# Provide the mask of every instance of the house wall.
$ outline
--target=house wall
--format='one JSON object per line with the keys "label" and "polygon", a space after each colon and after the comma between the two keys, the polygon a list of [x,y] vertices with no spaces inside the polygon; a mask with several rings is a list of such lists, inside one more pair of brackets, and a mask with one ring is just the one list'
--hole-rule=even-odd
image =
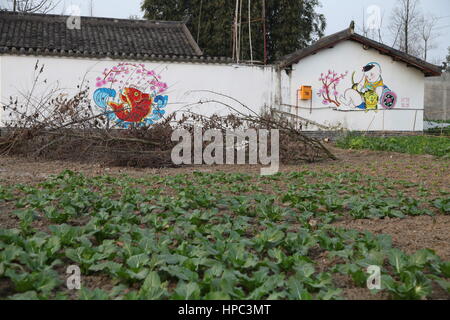
{"label": "house wall", "polygon": [[[208,101],[213,100],[228,104],[240,111],[249,114],[247,110],[238,103],[226,97],[207,92],[195,92],[199,90],[208,90],[233,97],[258,113],[262,108],[273,105],[274,93],[274,78],[275,74],[272,67],[241,65],[198,63],[146,62],[124,61],[133,64],[143,64],[147,70],[151,70],[162,77],[159,81],[167,83],[167,91],[160,95],[168,95],[168,103],[165,109],[168,113],[180,110],[189,110],[206,116],[214,114],[226,114],[229,109],[225,106],[218,103]],[[122,61],[114,60],[100,60],[77,58],[55,57],[13,56],[2,56],[1,71],[0,101],[6,105],[10,96],[19,98],[19,103],[27,104],[24,97],[32,91],[34,80],[39,73],[41,66],[45,66],[32,95],[36,98],[41,98],[45,96],[52,90],[58,90],[58,93],[72,95],[78,91],[77,86],[83,83],[89,85],[89,98],[93,97],[94,92],[99,89],[96,78],[105,78],[102,74],[105,69],[111,69]],[[130,86],[134,86],[138,80],[130,80],[128,74],[125,79],[130,82]],[[8,114],[4,113],[0,116],[2,121],[8,121]],[[208,102],[200,105],[192,105],[199,101]],[[115,88],[126,86],[115,83]],[[34,69],[38,60],[39,66],[37,70]],[[109,83],[103,87],[110,87]]]}
{"label": "house wall", "polygon": [[[351,41],[346,41],[338,44],[332,48],[323,50],[314,55],[308,56],[293,66],[290,76],[290,89],[282,95],[282,105],[293,113],[321,124],[333,127],[362,131],[423,131],[424,87],[424,74],[415,68],[407,67],[405,63],[395,61],[389,56],[381,54],[377,51],[372,49],[365,50],[361,44]],[[394,108],[390,110],[384,108],[379,105],[377,111],[367,111],[358,109],[353,106],[346,106],[340,102],[341,96],[346,95],[346,90],[352,87],[352,74],[355,70],[355,78],[358,82],[363,76],[362,68],[371,62],[377,62],[381,67],[381,74],[384,84],[397,95],[397,102]],[[331,94],[332,98],[342,105],[338,106],[329,102],[324,103],[324,98],[318,94],[323,85],[320,79],[322,73],[327,74],[329,70],[339,75],[348,72],[336,87],[337,99]],[[312,108],[311,112],[311,101],[297,100],[297,89],[302,85],[313,86]]]}

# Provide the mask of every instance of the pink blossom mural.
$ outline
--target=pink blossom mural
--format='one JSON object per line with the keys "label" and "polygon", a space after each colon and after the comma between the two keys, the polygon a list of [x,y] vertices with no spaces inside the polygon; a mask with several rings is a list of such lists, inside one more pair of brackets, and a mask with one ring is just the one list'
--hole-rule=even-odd
{"label": "pink blossom mural", "polygon": [[161,81],[161,76],[153,70],[147,70],[144,64],[124,63],[119,63],[119,64],[109,69],[105,69],[100,77],[96,78],[96,86],[99,88],[110,85],[117,85],[121,88],[132,86],[139,87],[145,90],[151,90],[158,94],[164,93],[168,89],[168,85],[164,82]]}
{"label": "pink blossom mural", "polygon": [[343,74],[339,74],[334,71],[330,70],[329,69],[328,73],[322,73],[319,79],[322,83],[322,86],[317,95],[324,100],[321,102],[325,105],[335,104],[338,108],[341,105],[338,99],[340,94],[337,88],[340,82],[348,75],[348,71]]}

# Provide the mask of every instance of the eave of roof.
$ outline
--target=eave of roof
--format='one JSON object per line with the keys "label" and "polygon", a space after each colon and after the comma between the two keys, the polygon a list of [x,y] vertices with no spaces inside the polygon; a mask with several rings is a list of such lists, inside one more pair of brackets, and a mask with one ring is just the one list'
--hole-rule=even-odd
{"label": "eave of roof", "polygon": [[98,52],[80,51],[49,49],[42,50],[42,49],[7,47],[0,47],[0,55],[16,55],[46,57],[44,56],[61,57],[105,59],[106,58],[114,60],[122,60],[124,59],[136,61],[159,61],[178,62],[201,63],[224,64],[235,63],[230,57],[218,57],[190,55],[178,55],[134,54],[115,54],[107,52]]}
{"label": "eave of roof", "polygon": [[322,50],[327,48],[331,48],[340,42],[348,40],[357,42],[363,44],[363,45],[377,50],[382,54],[389,55],[396,61],[400,61],[405,63],[409,66],[414,67],[423,72],[426,77],[435,76],[440,76],[442,72],[440,67],[422,60],[393,48],[355,33],[351,27],[342,31],[323,38],[306,48],[299,50],[280,59],[276,64],[278,68],[285,69],[297,63],[301,60]]}

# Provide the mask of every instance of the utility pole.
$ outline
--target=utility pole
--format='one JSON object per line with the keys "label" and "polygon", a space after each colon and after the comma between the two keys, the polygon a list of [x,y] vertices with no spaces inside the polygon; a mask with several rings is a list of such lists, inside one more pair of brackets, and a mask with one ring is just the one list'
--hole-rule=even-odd
{"label": "utility pole", "polygon": [[90,3],[90,16],[93,17],[93,0],[91,0]]}
{"label": "utility pole", "polygon": [[[242,20],[243,0],[236,0],[235,14],[234,16],[232,28],[232,54],[233,60],[239,63],[242,57],[241,53],[242,47],[242,26],[243,22]],[[248,0],[248,18],[249,38],[250,58],[250,62],[253,63],[253,50],[251,25],[255,22],[262,23],[264,42],[264,64],[266,65],[268,61],[267,44],[267,37],[266,14],[266,4],[265,0],[262,0],[262,17],[256,19],[252,19],[251,14],[251,2],[252,1]]]}
{"label": "utility pole", "polygon": [[253,58],[253,51],[252,38],[251,21],[251,0],[248,0],[248,23],[249,35],[250,53],[250,63],[254,64],[253,63],[254,59]]}
{"label": "utility pole", "polygon": [[198,45],[199,43],[200,34],[201,24],[202,13],[203,5],[203,0],[201,0],[200,5],[200,9],[198,23],[197,32],[197,36],[196,41]]}
{"label": "utility pole", "polygon": [[262,11],[263,18],[262,16],[263,21],[263,25],[264,41],[264,65],[268,64],[267,63],[268,58],[267,57],[267,39],[266,22],[266,11],[265,0],[261,0],[263,1],[263,13]]}
{"label": "utility pole", "polygon": [[14,0],[13,3],[13,12],[16,12],[17,8],[17,0]]}
{"label": "utility pole", "polygon": [[233,27],[233,60],[236,60],[234,61],[239,62],[238,53],[238,25],[239,5],[239,0],[236,0],[236,4],[235,11]]}

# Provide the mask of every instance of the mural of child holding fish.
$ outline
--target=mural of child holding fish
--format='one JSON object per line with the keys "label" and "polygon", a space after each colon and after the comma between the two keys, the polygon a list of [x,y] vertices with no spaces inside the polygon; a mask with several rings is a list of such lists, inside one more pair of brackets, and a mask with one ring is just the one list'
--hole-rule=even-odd
{"label": "mural of child holding fish", "polygon": [[[397,96],[384,82],[382,75],[382,70],[380,64],[376,62],[370,62],[363,67],[362,70],[363,74],[359,81],[355,81],[356,72],[352,72],[352,86],[346,90],[339,98],[332,101],[337,107],[346,106],[352,108],[362,109],[366,111],[377,110],[381,107],[385,109],[390,109],[394,108],[397,102]],[[322,88],[318,95],[323,96],[323,91],[328,89],[326,88]],[[336,92],[336,87],[333,87],[335,94]],[[328,104],[331,102],[329,101],[323,104]],[[342,76],[340,80],[344,79]]]}

